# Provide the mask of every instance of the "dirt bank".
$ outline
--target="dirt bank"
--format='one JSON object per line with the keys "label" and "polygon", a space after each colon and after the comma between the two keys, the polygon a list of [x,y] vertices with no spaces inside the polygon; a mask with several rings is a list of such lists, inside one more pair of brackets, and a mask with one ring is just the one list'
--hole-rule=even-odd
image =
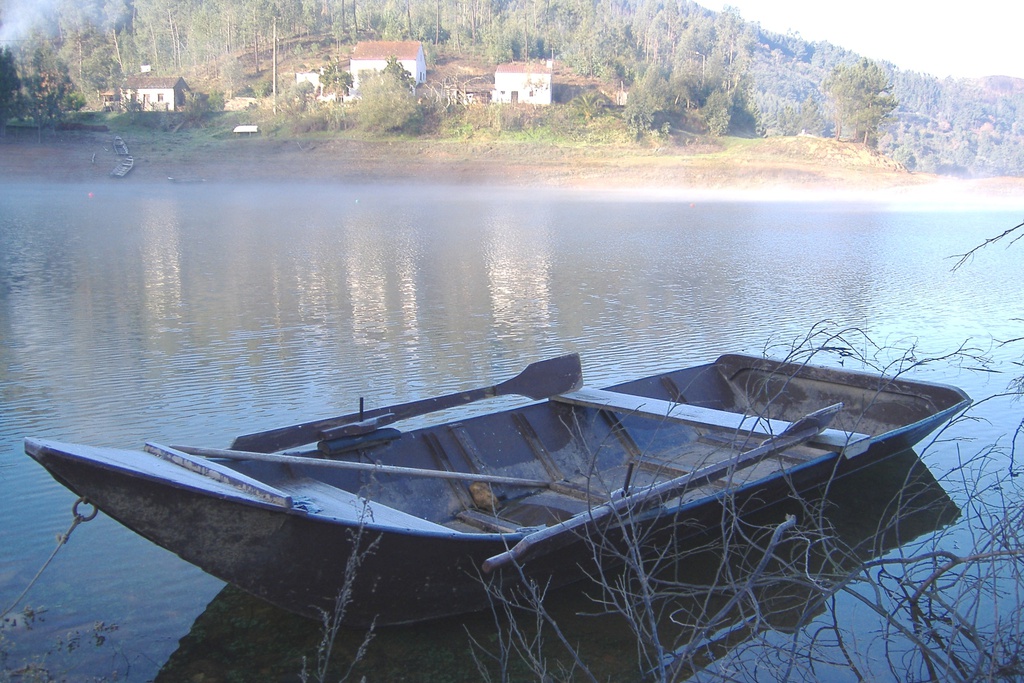
{"label": "dirt bank", "polygon": [[958,196],[1012,200],[1024,199],[1024,181],[1016,178],[979,181],[955,181],[909,172],[888,159],[865,149],[828,140],[795,138],[748,141],[718,148],[698,149],[586,146],[574,147],[537,143],[438,141],[376,141],[341,139],[280,139],[255,136],[200,141],[167,133],[125,138],[136,164],[126,179],[110,178],[110,172],[117,164],[112,133],[76,132],[40,143],[32,137],[0,139],[0,178],[11,181],[134,183],[203,180],[209,182],[383,182],[500,185],[663,192],[730,192],[774,198],[806,194],[870,197],[908,196],[947,201],[953,188]]}

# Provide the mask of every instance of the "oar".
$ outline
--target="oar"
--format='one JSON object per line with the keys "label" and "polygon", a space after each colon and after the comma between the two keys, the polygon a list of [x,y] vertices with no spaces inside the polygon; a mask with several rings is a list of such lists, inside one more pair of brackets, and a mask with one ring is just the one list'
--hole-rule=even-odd
{"label": "oar", "polygon": [[[251,460],[291,465],[299,465],[333,469],[353,470],[425,478],[436,478],[465,481],[490,483],[537,488],[545,488],[551,486],[549,481],[489,474],[417,468],[361,462],[324,459],[293,455],[255,452],[174,445],[171,449],[192,455],[216,459]],[[147,450],[158,447],[152,444],[147,444]]]}
{"label": "oar", "polygon": [[579,389],[582,384],[582,373],[579,356],[575,353],[531,364],[518,375],[497,385],[350,414],[295,425],[236,437],[230,449],[268,453],[296,447],[324,438],[334,438],[365,433],[397,421],[459,406],[483,399],[506,395],[521,395],[537,400]]}
{"label": "oar", "polygon": [[513,547],[484,561],[482,568],[487,573],[512,562],[522,561],[532,556],[549,553],[571,542],[584,533],[584,528],[593,528],[600,521],[615,513],[621,513],[628,510],[635,513],[677,495],[688,487],[702,485],[720,478],[734,470],[750,466],[774,454],[810,440],[826,428],[844,405],[839,403],[811,413],[794,423],[782,433],[766,440],[762,444],[727,461],[714,463],[630,495],[610,501],[576,515],[560,523],[526,535]]}

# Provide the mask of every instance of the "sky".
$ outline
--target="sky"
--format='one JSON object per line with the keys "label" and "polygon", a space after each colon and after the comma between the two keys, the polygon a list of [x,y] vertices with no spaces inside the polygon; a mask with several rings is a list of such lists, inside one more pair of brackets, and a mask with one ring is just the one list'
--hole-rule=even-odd
{"label": "sky", "polygon": [[695,0],[699,4],[718,12],[728,5],[736,8],[744,20],[759,23],[764,29],[783,34],[793,31],[810,41],[828,41],[869,58],[891,62],[902,70],[923,72],[942,78],[948,76],[969,78],[996,75],[1024,77],[1024,4],[1023,0],[973,1],[952,3],[918,0],[859,0],[853,3],[830,2],[823,0]]}

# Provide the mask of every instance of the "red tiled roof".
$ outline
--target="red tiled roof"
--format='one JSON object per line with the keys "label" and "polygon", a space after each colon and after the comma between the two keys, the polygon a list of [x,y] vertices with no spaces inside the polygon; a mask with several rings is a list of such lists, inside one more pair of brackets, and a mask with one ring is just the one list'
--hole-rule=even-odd
{"label": "red tiled roof", "polygon": [[400,60],[415,60],[421,48],[421,43],[417,41],[369,41],[357,43],[351,55],[351,59],[358,60],[385,60],[393,56]]}

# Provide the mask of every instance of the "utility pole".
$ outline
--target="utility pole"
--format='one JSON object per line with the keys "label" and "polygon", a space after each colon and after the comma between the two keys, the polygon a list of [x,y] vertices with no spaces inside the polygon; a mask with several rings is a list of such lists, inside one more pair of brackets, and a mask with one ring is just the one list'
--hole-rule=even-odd
{"label": "utility pole", "polygon": [[273,99],[274,114],[277,115],[277,34],[276,26],[277,22],[276,17],[274,17],[273,26],[273,73],[272,77]]}

